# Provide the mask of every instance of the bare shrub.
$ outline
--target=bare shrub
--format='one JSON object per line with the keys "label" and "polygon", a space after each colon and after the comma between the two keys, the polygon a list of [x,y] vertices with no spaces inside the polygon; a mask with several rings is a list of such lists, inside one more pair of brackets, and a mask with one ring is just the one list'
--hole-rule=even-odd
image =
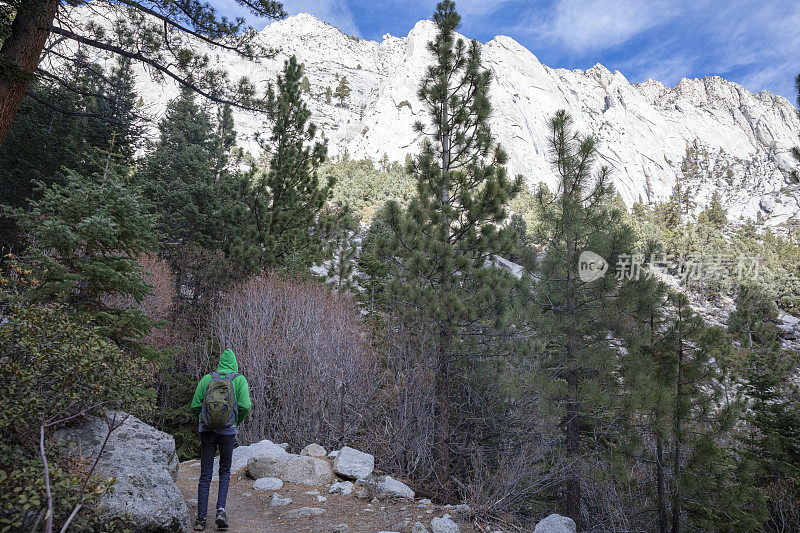
{"label": "bare shrub", "polygon": [[433,474],[433,427],[435,402],[434,387],[435,360],[430,356],[429,339],[424,330],[395,317],[390,317],[385,327],[379,328],[377,342],[381,348],[385,382],[379,404],[384,410],[377,419],[369,438],[376,455],[388,470],[402,473],[415,481],[426,482]]}
{"label": "bare shrub", "polygon": [[319,283],[286,281],[276,276],[258,276],[240,284],[222,296],[220,303],[212,312],[213,335],[223,347],[234,349],[241,371],[248,379],[252,404],[250,417],[240,430],[241,443],[248,443],[267,438],[281,442],[286,441],[298,447],[311,442],[332,446],[363,439],[376,411],[373,405],[383,383],[375,351],[370,345],[370,335],[359,312],[349,297],[335,293]]}
{"label": "bare shrub", "polygon": [[102,298],[105,304],[113,307],[122,308],[128,307],[140,309],[153,319],[160,322],[164,322],[161,327],[153,328],[150,333],[141,340],[150,344],[159,349],[166,349],[174,345],[173,331],[166,322],[172,318],[176,303],[176,293],[174,279],[167,261],[155,255],[141,254],[137,260],[143,272],[143,279],[152,286],[152,293],[139,303],[129,296],[109,295]]}

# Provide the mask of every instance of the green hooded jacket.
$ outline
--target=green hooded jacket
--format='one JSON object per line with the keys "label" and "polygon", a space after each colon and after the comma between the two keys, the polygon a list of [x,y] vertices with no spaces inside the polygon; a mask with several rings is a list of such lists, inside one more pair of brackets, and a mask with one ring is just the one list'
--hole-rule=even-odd
{"label": "green hooded jacket", "polygon": [[[249,413],[251,406],[248,383],[243,375],[239,375],[232,380],[236,401],[238,405],[238,414],[236,424],[237,426],[246,418]],[[212,378],[212,374],[206,374],[198,384],[191,403],[191,411],[200,419],[202,403],[208,386]],[[227,349],[221,354],[217,370],[218,373],[225,374],[238,372],[238,364],[234,353],[231,349]]]}

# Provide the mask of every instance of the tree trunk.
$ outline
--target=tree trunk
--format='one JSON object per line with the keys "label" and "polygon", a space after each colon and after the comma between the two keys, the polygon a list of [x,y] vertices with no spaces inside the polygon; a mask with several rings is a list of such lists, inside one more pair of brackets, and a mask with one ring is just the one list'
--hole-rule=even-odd
{"label": "tree trunk", "polygon": [[[452,344],[452,334],[449,330],[451,317],[447,316],[445,320],[446,324],[440,328],[440,332],[436,366],[435,390],[436,398],[436,411],[434,433],[434,454],[436,474],[439,483],[445,488],[445,492],[449,492],[450,470],[449,437],[450,407],[450,352]],[[448,127],[448,107],[446,97],[441,108],[442,118],[441,142],[442,156],[441,162],[442,176],[442,184],[440,192],[440,200],[442,204],[442,227],[444,242],[449,244],[451,229],[451,222],[445,212],[449,203],[448,175],[450,163],[450,141]],[[446,293],[452,289],[452,273],[444,272],[442,278],[442,292]]]}
{"label": "tree trunk", "polygon": [[440,336],[440,344],[437,356],[437,364],[435,381],[436,411],[434,423],[434,447],[435,473],[439,483],[447,493],[450,477],[450,455],[449,451],[450,413],[450,387],[449,336],[446,332]]}
{"label": "tree trunk", "polygon": [[667,533],[668,523],[668,516],[666,504],[665,485],[665,473],[663,463],[663,437],[660,435],[656,435],[656,455],[657,477],[657,499],[658,513],[659,533]]}
{"label": "tree trunk", "polygon": [[51,26],[60,2],[56,0],[25,0],[17,11],[11,26],[11,32],[0,48],[0,147],[4,141],[10,129],[11,124],[26,92],[49,35]]}
{"label": "tree trunk", "polygon": [[[580,414],[579,387],[580,377],[577,358],[577,350],[580,340],[572,333],[566,343],[565,362],[568,370],[566,374],[567,388],[566,417],[566,444],[567,460],[571,465],[567,474],[566,487],[566,513],[575,523],[578,531],[582,531],[583,525],[581,510],[581,485],[579,472],[580,468],[577,464],[580,452]],[[569,267],[566,277],[567,298],[565,310],[568,316],[575,317],[577,313],[574,294],[577,281],[574,276],[573,269]],[[577,256],[577,245],[569,235],[566,242],[567,258],[567,265],[573,265],[573,258]]]}
{"label": "tree trunk", "polygon": [[[569,397],[566,407],[566,447],[568,462],[573,463],[578,459],[579,451],[579,407],[577,399],[578,383],[578,373],[576,369],[570,369],[567,376],[568,393]],[[566,505],[567,515],[575,521],[579,532],[582,524],[580,504],[581,498],[581,485],[577,466],[573,465],[569,470],[566,485]]]}
{"label": "tree trunk", "polygon": [[680,529],[680,516],[681,512],[680,499],[681,463],[682,441],[682,410],[681,406],[682,396],[682,371],[683,339],[679,339],[678,362],[676,384],[675,413],[674,423],[675,443],[675,447],[673,467],[673,480],[674,486],[673,490],[672,513],[672,533],[679,533]]}

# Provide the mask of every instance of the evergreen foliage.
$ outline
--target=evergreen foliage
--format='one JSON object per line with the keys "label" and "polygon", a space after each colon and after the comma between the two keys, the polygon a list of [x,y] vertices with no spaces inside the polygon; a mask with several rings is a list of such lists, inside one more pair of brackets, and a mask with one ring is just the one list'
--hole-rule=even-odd
{"label": "evergreen foliage", "polygon": [[770,519],[766,526],[768,531],[789,531],[800,527],[800,443],[800,391],[792,379],[798,365],[798,355],[782,350],[773,321],[777,315],[777,309],[770,294],[757,286],[743,285],[739,289],[736,299],[736,310],[729,316],[728,329],[738,339],[741,353],[739,362],[742,386],[750,405],[745,418],[750,426],[742,439],[745,446],[745,456],[757,466],[756,477],[759,489],[766,498]]}
{"label": "evergreen foliage", "polygon": [[116,306],[114,298],[130,298],[139,303],[150,293],[151,287],[143,278],[143,272],[137,260],[139,255],[153,251],[156,245],[155,217],[148,213],[148,206],[137,190],[124,184],[110,163],[103,174],[89,177],[67,170],[67,185],[38,186],[39,199],[31,201],[28,209],[14,209],[11,213],[30,236],[31,244],[27,250],[25,259],[32,267],[34,274],[30,296],[34,301],[45,302],[63,299],[71,311],[95,324],[101,333],[121,345],[141,349],[137,340],[150,331],[151,319],[139,309]]}
{"label": "evergreen foliage", "polygon": [[228,156],[235,143],[235,133],[230,108],[221,108],[216,128],[209,114],[196,103],[194,94],[184,89],[179,96],[169,104],[164,118],[159,124],[160,137],[137,177],[159,216],[158,228],[163,237],[162,251],[174,259],[181,255],[181,248],[186,245],[198,245],[209,250],[222,249],[233,240],[225,231],[231,226],[222,225],[223,214],[236,200],[222,193],[231,193],[230,182],[234,179],[227,170]]}
{"label": "evergreen foliage", "polygon": [[360,227],[358,218],[351,212],[350,207],[346,205],[336,212],[328,215],[332,221],[332,226],[327,241],[328,254],[332,266],[328,270],[328,276],[337,291],[353,290],[353,274],[357,258],[358,244],[356,240]]}
{"label": "evergreen foliage", "polygon": [[[23,208],[29,199],[36,198],[36,183],[53,184],[65,184],[67,169],[84,174],[102,171],[104,159],[97,152],[109,150],[113,144],[116,158],[120,164],[129,162],[141,134],[141,128],[134,107],[135,96],[130,65],[124,61],[120,61],[106,72],[90,71],[76,66],[65,73],[65,86],[81,89],[78,93],[58,84],[42,80],[32,85],[18,112],[18,117],[0,149],[0,204]],[[19,251],[25,247],[24,236],[19,234],[15,219],[0,213],[0,246],[12,247]],[[57,101],[66,114],[41,104],[37,100]]]}
{"label": "evergreen foliage", "polygon": [[415,193],[415,181],[401,164],[394,162],[384,164],[378,169],[370,158],[360,160],[340,158],[334,161],[328,160],[320,167],[319,174],[335,179],[331,200],[336,205],[347,205],[363,224],[368,224],[379,209],[389,200],[394,200],[406,206]]}
{"label": "evergreen foliage", "polygon": [[566,513],[579,524],[583,524],[581,479],[584,472],[593,470],[589,460],[600,458],[608,451],[595,447],[610,437],[607,433],[617,431],[610,419],[618,393],[614,376],[617,355],[615,347],[608,342],[615,305],[621,310],[623,302],[614,299],[621,281],[610,273],[588,282],[578,277],[579,257],[585,250],[595,253],[614,266],[619,254],[630,254],[633,247],[633,233],[622,221],[622,212],[611,206],[613,195],[608,168],[594,172],[596,145],[593,136],[582,137],[572,131],[572,118],[564,111],[559,111],[550,122],[553,164],[559,176],[558,190],[552,196],[544,187],[537,190],[536,199],[540,219],[534,230],[534,242],[541,244],[545,255],[537,268],[536,309],[542,310],[533,317],[542,340],[540,349],[545,380],[543,394],[558,407],[564,439],[564,454],[568,465],[564,492]]}
{"label": "evergreen foliage", "polygon": [[251,225],[255,233],[254,239],[259,251],[257,263],[261,269],[288,268],[299,273],[307,272],[312,265],[321,261],[324,256],[325,221],[318,216],[325,203],[330,197],[334,181],[330,177],[322,183],[319,176],[319,168],[326,158],[326,145],[315,140],[317,129],[315,124],[309,122],[310,112],[302,99],[300,84],[303,68],[293,56],[285,62],[283,73],[277,78],[277,92],[270,86],[267,98],[268,117],[272,124],[272,134],[264,148],[269,150],[269,168],[256,177],[247,194],[246,201],[252,218]]}
{"label": "evergreen foliage", "polygon": [[344,106],[345,100],[350,97],[351,89],[347,80],[346,76],[342,76],[333,94],[340,102],[340,106]]}
{"label": "evergreen foliage", "polygon": [[435,474],[440,484],[447,486],[450,477],[451,411],[454,365],[470,353],[491,355],[491,348],[473,346],[505,325],[513,300],[517,280],[507,272],[492,265],[493,255],[507,251],[511,244],[513,231],[498,226],[506,219],[506,204],[521,190],[521,178],[508,180],[505,168],[506,154],[494,144],[488,122],[491,109],[488,97],[490,73],[482,69],[478,42],[465,43],[454,34],[461,20],[452,1],[444,0],[437,5],[434,18],[438,31],[436,38],[427,45],[435,59],[422,81],[418,94],[427,109],[430,125],[417,124],[414,129],[428,136],[419,155],[410,163],[409,170],[417,180],[417,194],[405,211],[394,201],[386,207],[390,238],[383,246],[399,273],[389,283],[390,299],[410,316],[420,320],[435,339],[432,349],[436,369],[435,388],[437,394],[434,437]]}

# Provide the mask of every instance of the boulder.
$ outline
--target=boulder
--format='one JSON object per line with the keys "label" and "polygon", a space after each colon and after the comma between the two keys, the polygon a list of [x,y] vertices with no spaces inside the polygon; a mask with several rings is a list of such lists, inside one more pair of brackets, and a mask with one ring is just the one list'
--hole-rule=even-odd
{"label": "boulder", "polygon": [[404,498],[412,500],[414,499],[414,491],[405,484],[389,476],[384,476],[377,482],[377,496],[379,499],[396,498]]}
{"label": "boulder", "polygon": [[327,457],[331,459],[333,459],[339,454],[339,450],[332,450],[332,451],[328,453]]}
{"label": "boulder", "polygon": [[451,520],[449,515],[446,514],[442,517],[434,518],[431,522],[431,529],[433,533],[459,533],[459,526],[455,522]]}
{"label": "boulder", "polygon": [[292,499],[287,497],[285,498],[281,496],[277,493],[273,493],[270,502],[270,506],[274,507],[278,507],[288,505],[292,503]]}
{"label": "boulder", "polygon": [[281,447],[266,440],[270,444],[262,447],[252,452],[246,462],[248,475],[255,479],[266,477],[273,477],[283,479],[282,475],[286,465],[292,456]]}
{"label": "boulder", "polygon": [[535,526],[534,533],[576,533],[576,523],[570,518],[555,514],[551,514],[542,520]]}
{"label": "boulder", "polygon": [[[113,492],[102,498],[102,512],[110,519],[121,519],[131,532],[181,532],[190,530],[190,515],[182,494],[175,482],[179,465],[173,437],[150,426],[130,415],[122,424],[112,432],[98,463],[95,473],[102,477],[115,479]],[[54,439],[71,442],[72,453],[87,458],[96,457],[108,432],[109,424],[118,424],[127,416],[124,412],[113,411],[108,413],[106,418],[86,417],[78,424],[55,432]]]}
{"label": "boulder", "polygon": [[284,484],[282,480],[278,478],[268,477],[256,479],[253,484],[253,489],[256,491],[273,491],[278,490],[282,488]]}
{"label": "boulder", "polygon": [[343,482],[336,482],[332,484],[328,491],[331,494],[337,494],[348,495],[352,493],[355,487],[353,483],[349,481],[345,481]]}
{"label": "boulder", "polygon": [[[233,449],[231,471],[233,475],[247,465],[249,460],[252,456],[267,453],[271,450],[280,449],[285,452],[281,445],[278,445],[269,440],[265,440],[246,446],[240,446]],[[214,474],[212,480],[218,481],[219,460],[216,456],[214,464]]]}
{"label": "boulder", "polygon": [[357,479],[365,478],[371,474],[374,468],[374,456],[346,446],[342,448],[334,459],[334,472],[337,474],[346,478]]}
{"label": "boulder", "polygon": [[314,443],[313,443],[306,446],[300,453],[301,456],[324,457],[328,454],[324,447]]}
{"label": "boulder", "polygon": [[416,522],[413,527],[411,533],[429,533],[429,531],[425,525],[420,522]]}
{"label": "boulder", "polygon": [[296,519],[297,518],[305,518],[313,516],[317,516],[325,513],[325,509],[320,508],[308,507],[303,507],[299,508],[293,509],[286,511],[282,516],[282,518]]}
{"label": "boulder", "polygon": [[308,485],[321,485],[330,483],[334,476],[330,465],[326,460],[315,457],[291,455],[279,476],[283,481]]}

